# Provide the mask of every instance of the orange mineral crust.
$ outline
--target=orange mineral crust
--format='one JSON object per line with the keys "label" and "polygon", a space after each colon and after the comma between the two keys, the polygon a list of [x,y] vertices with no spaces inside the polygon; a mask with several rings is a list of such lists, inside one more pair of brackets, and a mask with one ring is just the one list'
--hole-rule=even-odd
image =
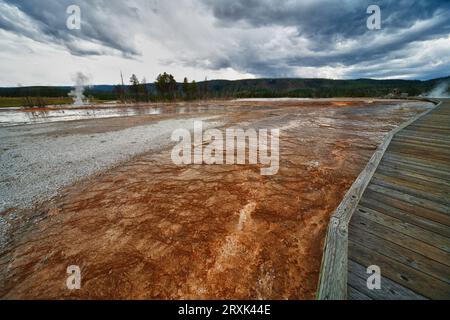
{"label": "orange mineral crust", "polygon": [[[219,130],[231,127],[280,129],[280,162],[278,174],[271,176],[261,176],[260,165],[196,165],[176,166],[171,160],[171,147],[165,147],[159,151],[140,154],[107,170],[63,188],[55,199],[37,204],[33,209],[8,209],[0,217],[9,223],[5,236],[7,240],[0,248],[0,298],[8,299],[315,299],[322,254],[322,248],[330,216],[386,134],[396,126],[430,107],[422,102],[371,101],[351,99],[340,100],[270,101],[213,101],[193,103],[192,109],[204,107],[203,115],[220,118]],[[144,113],[133,117],[89,120],[79,129],[93,134],[140,125],[169,118],[189,117],[190,113],[169,112],[181,105],[162,104],[158,107],[168,111],[152,117]],[[81,269],[81,290],[68,290],[66,268],[77,264]],[[74,128],[61,126],[58,134],[69,135]]]}

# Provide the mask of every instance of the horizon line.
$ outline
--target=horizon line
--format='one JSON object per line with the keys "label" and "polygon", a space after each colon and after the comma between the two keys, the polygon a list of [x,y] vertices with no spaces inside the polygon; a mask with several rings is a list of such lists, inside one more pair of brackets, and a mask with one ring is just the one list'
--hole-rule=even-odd
{"label": "horizon line", "polygon": [[[427,79],[412,79],[390,78],[350,78],[346,79],[326,78],[319,77],[315,78],[289,77],[268,77],[252,78],[232,79],[234,80],[226,79],[212,79],[208,80],[196,81],[196,83],[200,83],[216,81],[222,81],[233,82],[244,81],[267,80],[319,80],[342,81],[356,81],[360,80],[383,81],[416,81],[423,82],[432,81],[450,78],[450,75],[447,76]],[[0,86],[0,89],[23,88],[48,87],[74,87],[74,85],[69,85],[64,84],[60,85],[33,85],[17,86],[19,85],[11,86]],[[99,84],[90,84],[86,85],[87,87],[98,86],[114,86],[121,85],[120,83],[114,84],[110,84],[103,83]],[[147,82],[144,84],[154,84],[154,80],[153,82]],[[178,84],[182,84],[184,81],[177,81]],[[126,83],[125,86],[130,86],[130,84]]]}

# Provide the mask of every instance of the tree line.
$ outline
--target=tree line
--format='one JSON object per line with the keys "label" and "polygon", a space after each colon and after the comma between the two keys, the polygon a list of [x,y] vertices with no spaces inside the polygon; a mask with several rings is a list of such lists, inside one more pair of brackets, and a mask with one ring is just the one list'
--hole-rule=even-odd
{"label": "tree line", "polygon": [[207,79],[199,86],[194,79],[191,83],[186,76],[180,85],[175,79],[173,75],[165,72],[158,75],[153,85],[147,83],[146,79],[144,78],[140,81],[137,75],[133,74],[132,75],[129,80],[129,84],[125,85],[122,79],[122,84],[116,85],[113,91],[116,96],[117,100],[124,102],[144,102],[167,101],[204,99],[208,97],[208,83]]}
{"label": "tree line", "polygon": [[[162,73],[151,83],[147,83],[145,78],[141,80],[135,75],[115,86],[101,85],[86,87],[84,94],[91,100],[100,100],[109,101],[114,100],[130,102],[149,102],[183,100],[209,99],[250,98],[267,98],[288,97],[311,98],[344,97],[382,97],[392,95],[404,95],[415,96],[429,92],[439,84],[445,82],[450,82],[450,77],[422,81],[412,80],[372,80],[368,79],[346,80],[314,79],[280,79],[272,78],[237,80],[232,81],[226,80],[207,80],[200,82],[190,81],[186,78],[180,83],[176,81],[172,74]],[[0,97],[7,97],[24,98],[24,105],[38,105],[45,104],[44,98],[67,98],[72,87],[59,86],[61,87],[18,87],[0,88]]]}

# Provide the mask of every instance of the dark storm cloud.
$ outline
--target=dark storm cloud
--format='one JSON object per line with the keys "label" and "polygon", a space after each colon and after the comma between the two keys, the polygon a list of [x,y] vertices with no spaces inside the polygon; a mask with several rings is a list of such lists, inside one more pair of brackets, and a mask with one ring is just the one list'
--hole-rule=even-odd
{"label": "dark storm cloud", "polygon": [[[31,38],[36,41],[63,45],[74,55],[101,55],[106,53],[105,48],[116,50],[126,56],[131,56],[139,54],[139,50],[135,46],[131,40],[133,32],[127,33],[127,29],[139,20],[137,9],[127,5],[127,1],[98,0],[94,1],[80,0],[47,0],[43,1],[27,0],[2,0],[9,8],[3,7],[0,13],[0,28],[9,31]],[[82,30],[69,30],[66,26],[67,16],[66,9],[73,4],[80,6],[82,17]],[[24,20],[29,23],[24,26]]]}
{"label": "dark storm cloud", "polygon": [[[204,70],[220,70],[231,69],[256,76],[275,77],[302,76],[306,73],[325,70],[330,77],[414,77],[423,78],[446,75],[450,64],[448,39],[450,34],[450,1],[416,0],[178,0],[169,1],[150,0],[0,0],[0,29],[44,43],[61,46],[72,54],[80,56],[103,55],[119,55],[130,58],[137,58],[143,50],[152,50],[137,41],[142,39],[166,48],[173,55],[156,58],[165,65],[198,68]],[[73,4],[80,5],[82,12],[82,30],[76,31],[66,29],[66,8]],[[382,29],[373,31],[366,29],[367,7],[374,3],[381,7]]]}
{"label": "dark storm cloud", "polygon": [[[386,1],[319,1],[241,0],[204,0],[205,4],[209,6],[222,27],[234,27],[238,25],[246,27],[281,26],[295,27],[298,33],[298,37],[304,37],[310,41],[308,48],[310,53],[293,54],[280,61],[280,69],[283,73],[290,66],[305,67],[318,67],[326,65],[337,65],[350,66],[365,62],[376,61],[388,58],[411,43],[446,37],[450,34],[450,1],[400,1],[396,0]],[[273,63],[264,65],[263,61],[255,61],[255,54],[245,52],[249,59],[246,64],[250,71],[258,74],[278,76],[276,67]],[[376,4],[380,6],[382,15],[382,29],[375,31],[367,30],[366,23],[368,16],[366,9],[371,4]],[[352,41],[351,49],[346,50],[339,49],[337,42]],[[418,26],[421,22],[427,22],[422,26]],[[244,45],[246,50],[252,45]]]}
{"label": "dark storm cloud", "polygon": [[409,0],[386,0],[382,1],[366,0],[343,1],[329,0],[311,0],[297,1],[275,0],[203,0],[206,5],[210,6],[215,16],[225,24],[233,24],[237,22],[246,22],[254,26],[272,25],[295,26],[302,32],[311,36],[343,36],[348,37],[367,32],[366,25],[367,16],[366,11],[369,5],[376,4],[383,10],[383,19],[389,28],[407,28],[411,26],[418,20],[423,20],[431,18],[439,11],[449,9],[450,5],[447,0],[442,1],[424,0],[419,1]]}

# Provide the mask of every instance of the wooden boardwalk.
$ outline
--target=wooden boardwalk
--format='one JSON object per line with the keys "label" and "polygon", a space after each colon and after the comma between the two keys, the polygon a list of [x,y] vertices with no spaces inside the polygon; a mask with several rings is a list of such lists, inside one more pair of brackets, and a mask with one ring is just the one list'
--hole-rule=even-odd
{"label": "wooden boardwalk", "polygon": [[[356,206],[348,226],[348,258],[346,262],[347,276],[347,299],[450,299],[450,101],[444,101],[441,105],[393,135],[389,145]],[[366,272],[367,267],[373,265],[380,267],[382,277],[380,290],[368,290],[366,282],[369,276]]]}

